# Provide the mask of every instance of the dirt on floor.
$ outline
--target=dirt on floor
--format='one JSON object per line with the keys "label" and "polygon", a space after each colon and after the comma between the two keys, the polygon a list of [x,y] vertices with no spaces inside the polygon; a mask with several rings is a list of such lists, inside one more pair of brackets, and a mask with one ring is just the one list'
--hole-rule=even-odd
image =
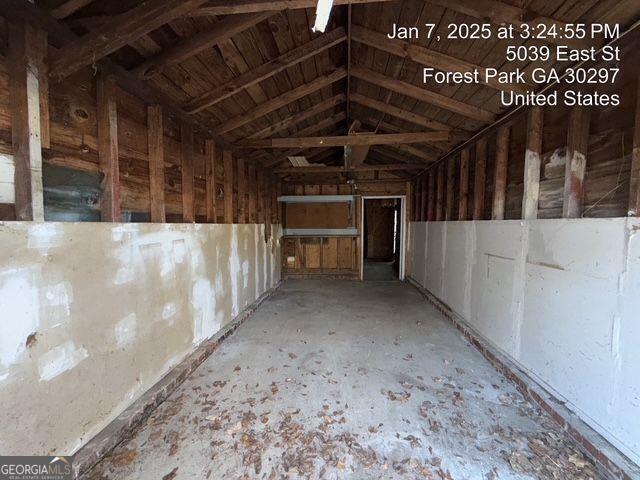
{"label": "dirt on floor", "polygon": [[131,439],[123,443],[87,475],[92,479],[295,479],[299,478],[356,479],[592,479],[605,478],[549,416],[525,400],[460,334],[411,287],[400,282],[290,281],[190,376],[143,424]]}

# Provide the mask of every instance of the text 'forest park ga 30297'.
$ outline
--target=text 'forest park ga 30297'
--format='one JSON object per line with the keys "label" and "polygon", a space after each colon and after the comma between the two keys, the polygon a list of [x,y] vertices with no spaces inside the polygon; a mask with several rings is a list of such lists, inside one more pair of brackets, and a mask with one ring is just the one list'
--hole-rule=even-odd
{"label": "text 'forest park ga 30297'", "polygon": [[[499,89],[502,106],[555,106],[563,104],[567,106],[616,106],[620,104],[620,96],[614,93],[609,94],[597,90],[611,90],[605,86],[615,84],[620,72],[620,48],[614,44],[620,33],[620,25],[573,23],[562,24],[532,23],[513,24],[500,26],[487,23],[451,23],[446,26],[446,33],[435,24],[425,24],[419,27],[408,27],[394,24],[387,37],[403,41],[419,39],[427,39],[430,45],[445,40],[460,40],[474,42],[493,39],[512,40],[513,44],[507,45],[505,55],[505,66],[501,69],[475,66],[462,61],[457,70],[445,71],[430,67],[423,67],[423,80],[425,84],[434,82],[441,85],[472,84],[487,84],[508,87]],[[509,65],[521,65],[514,68]]]}

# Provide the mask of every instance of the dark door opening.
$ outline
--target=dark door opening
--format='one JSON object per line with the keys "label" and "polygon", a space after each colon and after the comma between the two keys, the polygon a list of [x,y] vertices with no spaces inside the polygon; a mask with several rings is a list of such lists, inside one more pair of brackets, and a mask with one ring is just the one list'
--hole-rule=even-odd
{"label": "dark door opening", "polygon": [[364,269],[363,276],[364,280],[394,280],[399,278],[400,254],[401,202],[400,198],[382,198],[378,199],[364,199],[364,236],[363,247]]}

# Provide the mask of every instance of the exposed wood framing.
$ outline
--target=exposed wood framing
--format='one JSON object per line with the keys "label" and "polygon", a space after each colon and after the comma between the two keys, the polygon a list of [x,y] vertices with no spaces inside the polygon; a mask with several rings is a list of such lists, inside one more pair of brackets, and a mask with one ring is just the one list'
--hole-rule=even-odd
{"label": "exposed wood framing", "polygon": [[8,61],[10,76],[10,101],[12,121],[12,146],[15,166],[14,173],[15,208],[16,220],[44,222],[44,206],[42,177],[40,87],[38,66],[43,64],[43,56],[47,50],[42,50],[42,33],[31,26],[22,22],[9,23],[9,50]]}
{"label": "exposed wood framing", "polygon": [[351,93],[351,101],[374,110],[381,112],[411,123],[422,126],[429,129],[436,130],[450,131],[450,128],[446,125],[442,123],[428,119],[420,115],[414,113],[378,100],[373,99],[358,93]]}
{"label": "exposed wood framing", "polygon": [[272,16],[272,12],[265,12],[230,16],[223,19],[205,30],[175,44],[157,55],[146,60],[134,70],[135,74],[144,79],[148,79],[160,73],[168,66],[179,63],[240,33]]}
{"label": "exposed wood framing", "polygon": [[346,40],[346,34],[344,28],[338,28],[282,55],[221,85],[213,90],[191,100],[183,108],[189,113],[196,113],[238,93],[243,90],[256,84],[288,68],[314,56]]}
{"label": "exposed wood framing", "polygon": [[191,223],[195,221],[194,188],[194,134],[191,125],[181,125],[181,175],[183,219],[184,223]]}
{"label": "exposed wood framing", "polygon": [[237,171],[237,207],[238,223],[247,223],[247,215],[245,198],[246,192],[246,186],[247,184],[245,162],[243,158],[239,157],[236,159]]}
{"label": "exposed wood framing", "polygon": [[[445,72],[472,72],[476,70],[482,71],[483,67],[413,43],[406,42],[396,39],[390,40],[386,34],[374,31],[354,24],[353,29],[353,40],[397,56],[408,59],[427,67],[432,67]],[[517,84],[501,83],[494,79],[484,83],[497,90],[512,91],[523,93],[527,91],[527,85]]]}
{"label": "exposed wood framing", "polygon": [[[291,9],[315,8],[317,5],[317,0],[237,0],[231,2],[220,0],[209,1],[208,5],[200,8],[190,13],[191,16],[227,15],[251,12],[266,11],[277,11]],[[333,6],[352,4],[377,3],[390,1],[392,0],[333,0]]]}
{"label": "exposed wood framing", "polygon": [[475,152],[476,154],[474,174],[474,193],[473,216],[473,220],[480,220],[484,219],[485,193],[486,173],[487,151],[487,141],[486,137],[482,137],[476,144]]}
{"label": "exposed wood framing", "polygon": [[458,216],[458,220],[462,221],[467,220],[468,216],[469,183],[469,172],[470,150],[466,148],[461,151],[460,158],[459,192]]}
{"label": "exposed wood framing", "polygon": [[166,220],[165,207],[165,183],[164,160],[163,129],[162,108],[158,105],[147,106],[147,127],[149,166],[150,202],[150,212],[151,222],[158,223],[164,223]]}
{"label": "exposed wood framing", "polygon": [[218,155],[218,150],[214,141],[209,139],[205,140],[205,183],[206,215],[207,222],[212,223],[217,223],[217,192],[216,171],[219,166],[217,159]]}
{"label": "exposed wood framing", "polygon": [[261,149],[270,148],[316,148],[365,145],[397,145],[407,143],[422,143],[441,140],[446,140],[449,136],[447,132],[441,131],[437,132],[410,133],[394,134],[361,134],[342,136],[308,137],[298,137],[280,138],[248,140],[237,143],[237,146],[245,148],[257,148]]}
{"label": "exposed wood framing", "polygon": [[56,7],[50,10],[51,16],[57,19],[63,19],[71,15],[77,11],[92,3],[93,0],[66,0]]}
{"label": "exposed wood framing", "polygon": [[420,199],[420,212],[419,221],[426,221],[428,216],[427,207],[428,209],[428,191],[429,187],[428,182],[428,175],[423,174],[420,179],[420,190],[421,194]]}
{"label": "exposed wood framing", "polygon": [[503,126],[498,130],[496,142],[496,156],[494,173],[493,203],[492,208],[492,220],[504,220],[505,210],[508,163],[510,132],[510,126]]}
{"label": "exposed wood framing", "polygon": [[437,180],[436,193],[435,216],[435,221],[440,221],[444,220],[444,210],[445,188],[445,167],[443,163],[440,163],[437,168]]}
{"label": "exposed wood framing", "polygon": [[633,142],[632,159],[630,177],[630,191],[628,213],[629,216],[640,216],[640,75],[638,75],[637,83],[635,112]]}
{"label": "exposed wood framing", "polygon": [[345,102],[346,98],[345,93],[340,93],[316,104],[307,110],[290,115],[280,121],[270,125],[259,131],[248,136],[249,139],[264,138],[271,136],[284,131],[312,118],[317,115],[335,107]]}
{"label": "exposed wood framing", "polygon": [[434,169],[428,170],[428,196],[427,217],[427,221],[435,221],[436,217],[436,173]]}
{"label": "exposed wood framing", "polygon": [[115,78],[110,75],[99,74],[97,78],[97,113],[98,135],[98,149],[100,168],[102,173],[100,206],[102,222],[120,222],[120,189],[117,116],[116,100],[117,96]]}
{"label": "exposed wood framing", "polygon": [[141,3],[123,15],[115,16],[107,21],[78,40],[60,49],[52,59],[50,72],[53,77],[60,79],[72,74],[84,67],[92,64],[113,52],[182,15],[204,4],[208,0],[149,0]]}
{"label": "exposed wood framing", "polygon": [[584,180],[586,169],[588,146],[589,142],[590,110],[586,107],[574,107],[571,111],[569,118],[567,145],[567,154],[565,167],[565,179],[563,197],[563,218],[577,218],[582,217],[584,196]]}
{"label": "exposed wood framing", "polygon": [[392,78],[363,67],[353,67],[351,73],[354,77],[372,84],[386,89],[415,99],[481,122],[492,122],[496,119],[493,113],[483,109],[417,86],[409,83]]}
{"label": "exposed wood framing", "polygon": [[278,174],[295,175],[303,175],[311,173],[336,173],[359,172],[392,171],[415,170],[419,170],[424,168],[424,165],[420,164],[381,164],[379,165],[362,165],[346,168],[343,166],[321,166],[293,167],[279,168],[274,170],[274,173]]}
{"label": "exposed wood framing", "polygon": [[248,167],[248,207],[247,205],[248,213],[248,219],[249,223],[254,224],[257,222],[257,209],[256,186],[256,169],[254,165],[250,164]]}
{"label": "exposed wood framing", "polygon": [[302,85],[262,104],[249,111],[235,117],[225,122],[217,128],[218,133],[226,133],[241,127],[258,119],[293,102],[325,87],[345,78],[347,73],[346,68],[342,67],[328,74],[321,76],[310,82]]}
{"label": "exposed wood framing", "polygon": [[446,194],[445,211],[444,220],[453,220],[454,199],[455,189],[454,191],[455,183],[455,159],[449,159],[446,163],[447,174],[446,187]]}
{"label": "exposed wood framing", "polygon": [[233,157],[231,152],[227,150],[223,150],[222,156],[223,158],[224,180],[224,218],[225,223],[232,224],[234,222],[233,185]]}
{"label": "exposed wood framing", "polygon": [[539,190],[542,147],[543,123],[543,109],[540,107],[534,107],[529,111],[528,120],[524,172],[524,185],[522,205],[522,219],[536,219],[538,212]]}

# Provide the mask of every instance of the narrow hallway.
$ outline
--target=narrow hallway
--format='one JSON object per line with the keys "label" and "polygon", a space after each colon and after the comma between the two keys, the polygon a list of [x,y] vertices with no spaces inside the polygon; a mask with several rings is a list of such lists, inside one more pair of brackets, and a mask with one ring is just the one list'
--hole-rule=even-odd
{"label": "narrow hallway", "polygon": [[355,479],[402,478],[450,479],[602,478],[593,465],[580,453],[576,445],[548,417],[525,400],[512,384],[493,368],[413,287],[399,282],[304,281],[288,280],[234,335],[225,341],[143,424],[140,429],[87,475],[94,479],[351,478]]}

